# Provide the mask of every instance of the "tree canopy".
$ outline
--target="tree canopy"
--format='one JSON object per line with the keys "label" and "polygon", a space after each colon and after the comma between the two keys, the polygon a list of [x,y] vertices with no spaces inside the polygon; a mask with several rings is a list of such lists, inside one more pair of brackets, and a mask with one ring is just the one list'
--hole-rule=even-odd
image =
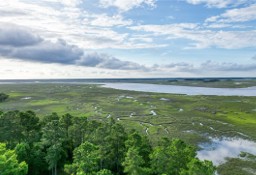
{"label": "tree canopy", "polygon": [[60,116],[56,113],[53,113],[44,117],[40,121],[35,112],[29,111],[24,112],[16,111],[9,111],[0,114],[0,142],[2,142],[0,148],[0,175],[39,175],[50,174],[55,175],[59,174],[84,175],[154,175],[158,174],[173,175],[214,175],[215,169],[211,161],[201,161],[196,158],[196,149],[179,139],[164,139],[156,145],[152,146],[147,136],[139,133],[135,130],[128,131],[120,124],[113,119],[109,119],[104,121],[90,120],[86,117],[80,117],[67,114]]}
{"label": "tree canopy", "polygon": [[28,170],[28,166],[25,161],[19,162],[18,163],[17,156],[14,150],[7,149],[5,143],[0,143],[0,174],[3,175],[23,175],[27,174]]}

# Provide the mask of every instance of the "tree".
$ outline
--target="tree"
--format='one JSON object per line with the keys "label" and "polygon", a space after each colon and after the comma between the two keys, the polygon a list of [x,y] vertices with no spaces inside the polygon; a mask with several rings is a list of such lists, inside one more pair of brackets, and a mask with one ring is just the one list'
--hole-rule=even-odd
{"label": "tree", "polygon": [[17,155],[17,159],[21,162],[21,161],[25,161],[28,165],[28,175],[32,175],[47,174],[47,164],[44,158],[45,158],[46,155],[45,154],[38,143],[29,144],[25,142],[23,142],[18,144],[17,144],[15,148],[15,151]]}
{"label": "tree", "polygon": [[9,95],[2,93],[0,93],[0,102],[4,102],[7,98],[8,100]]}
{"label": "tree", "polygon": [[179,175],[181,169],[188,169],[187,164],[196,156],[196,152],[195,148],[188,146],[182,141],[178,139],[173,139],[175,140],[172,140],[169,146],[165,145],[163,146],[159,146],[154,149],[152,154],[150,154],[151,162],[151,166],[154,173],[159,174],[175,175]]}
{"label": "tree", "polygon": [[216,168],[217,167],[213,166],[213,163],[209,161],[205,160],[206,161],[201,161],[197,158],[195,158],[191,160],[187,165],[188,169],[186,169],[188,170],[182,169],[180,175],[214,175]]}
{"label": "tree", "polygon": [[61,116],[60,121],[60,122],[62,126],[65,130],[66,134],[67,132],[67,138],[68,136],[68,131],[71,126],[72,126],[73,122],[74,121],[72,121],[74,117],[68,113],[66,114]]}
{"label": "tree", "polygon": [[100,155],[99,148],[93,144],[89,142],[84,142],[78,147],[74,150],[74,156],[73,154],[74,159],[73,163],[70,165],[65,165],[65,172],[69,173],[70,174],[74,173],[75,174],[91,174],[96,173],[99,169],[99,165]]}
{"label": "tree", "polygon": [[39,119],[33,111],[27,111],[25,112],[21,112],[19,113],[20,119],[20,123],[22,128],[24,139],[25,142],[32,143],[39,140],[40,138],[39,134],[40,128],[41,128],[39,123]]}
{"label": "tree", "polygon": [[149,166],[150,164],[149,154],[151,153],[152,149],[152,148],[147,137],[145,136],[140,135],[137,131],[133,130],[132,130],[128,136],[128,138],[125,142],[125,145],[127,150],[132,147],[135,147],[138,151],[139,155],[142,156],[142,157],[144,161],[146,166]]}
{"label": "tree", "polygon": [[39,141],[40,137],[40,130],[39,119],[34,112],[30,111],[23,112],[15,111],[11,111],[1,114],[0,116],[0,141],[8,143],[9,146],[15,147],[16,144],[23,141],[30,143],[32,143],[36,141]]}
{"label": "tree", "polygon": [[64,130],[61,126],[59,120],[59,119],[56,113],[53,113],[51,118],[49,115],[48,118],[46,121],[48,121],[42,129],[43,132],[42,139],[41,138],[42,143],[46,148],[46,156],[45,158],[48,164],[48,168],[52,170],[52,174],[57,175],[57,168],[59,161],[66,157],[66,154],[63,144],[67,138]]}
{"label": "tree", "polygon": [[71,115],[67,113],[67,114],[61,116],[59,120],[60,120],[60,126],[63,128],[65,135],[66,138],[64,143],[63,144],[64,148],[66,151],[67,155],[67,159],[68,161],[72,161],[72,160],[73,153],[72,152],[74,148],[72,138],[69,132],[70,129],[73,124],[73,118],[75,118]]}
{"label": "tree", "polygon": [[30,150],[29,154],[30,154],[29,170],[29,174],[31,175],[48,174],[47,172],[48,168],[47,167],[47,163],[45,159],[46,155],[46,154],[40,142],[38,143],[34,143]]}
{"label": "tree", "polygon": [[156,147],[150,155],[151,161],[151,166],[152,170],[155,174],[178,175],[213,175],[215,171],[215,167],[213,166],[212,162],[208,161],[201,161],[197,158],[196,157],[196,152],[195,148],[187,145],[183,141],[179,139],[175,139],[170,142],[169,140],[165,139],[164,139],[160,146]]}
{"label": "tree", "polygon": [[72,122],[73,124],[73,125],[69,127],[69,133],[68,133],[72,140],[74,148],[78,146],[85,141],[85,135],[87,131],[88,121],[87,117],[74,117]]}
{"label": "tree", "polygon": [[124,160],[126,150],[125,145],[125,140],[127,139],[127,135],[122,125],[116,123],[112,120],[110,120],[110,122],[106,124],[106,128],[104,138],[102,138],[105,144],[100,145],[101,154],[103,157],[103,168],[109,169],[118,174],[120,174],[123,170],[122,163]]}
{"label": "tree", "polygon": [[139,151],[134,147],[131,147],[126,154],[125,160],[122,164],[124,167],[124,172],[128,174],[129,175],[142,175],[148,174],[149,170],[148,168],[142,167],[145,163],[142,157],[142,156],[139,155]]}
{"label": "tree", "polygon": [[113,175],[111,171],[106,169],[103,169],[99,171],[95,174],[98,175]]}
{"label": "tree", "polygon": [[30,152],[31,148],[30,148],[29,144],[28,144],[24,142],[17,144],[15,148],[15,151],[17,155],[17,159],[20,161],[30,162]]}
{"label": "tree", "polygon": [[3,175],[23,175],[27,174],[28,169],[28,165],[24,161],[19,163],[17,159],[17,156],[14,150],[10,150],[6,149],[6,144],[2,143],[0,143],[0,174]]}
{"label": "tree", "polygon": [[21,120],[19,115],[19,111],[11,111],[4,113],[1,115],[0,116],[0,142],[4,142],[13,147],[24,138],[22,131]]}

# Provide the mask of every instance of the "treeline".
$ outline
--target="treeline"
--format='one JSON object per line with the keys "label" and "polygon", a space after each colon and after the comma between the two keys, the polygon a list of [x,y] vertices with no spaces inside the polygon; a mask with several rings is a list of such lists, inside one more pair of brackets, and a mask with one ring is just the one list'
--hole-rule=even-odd
{"label": "treeline", "polygon": [[200,161],[196,156],[196,152],[195,148],[188,145],[178,139],[169,140],[165,138],[159,141],[157,146],[152,147],[147,137],[134,130],[126,132],[123,126],[111,119],[107,121],[90,120],[85,117],[78,117],[67,114],[60,116],[56,113],[46,116],[39,120],[35,113],[31,111],[22,112],[16,111],[0,112],[0,175],[41,175],[50,174],[55,175],[59,174],[78,175],[120,175],[124,174],[133,175],[213,175],[216,169],[210,161]]}

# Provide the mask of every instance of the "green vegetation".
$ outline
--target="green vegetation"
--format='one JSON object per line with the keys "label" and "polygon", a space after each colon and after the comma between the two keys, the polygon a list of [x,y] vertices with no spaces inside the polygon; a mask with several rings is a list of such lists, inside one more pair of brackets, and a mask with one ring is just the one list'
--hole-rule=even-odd
{"label": "green vegetation", "polygon": [[28,165],[23,161],[19,163],[17,159],[17,156],[14,150],[10,150],[6,148],[6,144],[2,143],[0,143],[0,174],[3,175],[23,175],[27,174],[28,169]]}
{"label": "green vegetation", "polygon": [[4,102],[7,98],[8,99],[9,96],[7,94],[1,93],[0,94],[0,102]]}
{"label": "green vegetation", "polygon": [[[1,132],[0,137],[0,174],[7,175],[42,175],[51,173],[53,175],[61,174],[84,175],[109,175],[113,174],[120,175],[124,174],[133,175],[153,175],[157,174],[176,175],[187,175],[194,174],[198,172],[204,172],[204,175],[214,175],[215,169],[212,163],[206,163],[201,161],[196,158],[196,149],[187,145],[182,141],[178,139],[170,140],[166,139],[153,149],[147,137],[141,135],[133,129],[128,134],[123,127],[112,119],[102,122],[94,120],[90,120],[86,117],[76,117],[69,114],[63,115],[60,118],[56,112],[43,117],[41,122],[34,112],[30,111],[24,112],[14,111],[11,111],[0,114],[0,121],[7,121],[0,125]],[[12,130],[14,124],[17,129],[14,133]],[[8,148],[16,150],[10,150],[6,148],[6,143]],[[18,132],[20,136],[16,136]],[[7,126],[12,128],[7,129]]]}
{"label": "green vegetation", "polygon": [[[256,164],[256,156],[248,153],[242,152],[240,155],[241,158],[242,156],[242,159],[236,158],[230,158],[228,162],[219,166],[219,173],[224,174],[231,174],[238,175],[242,174],[253,175],[255,174]],[[238,168],[242,166],[244,168],[240,169],[242,168]]]}
{"label": "green vegetation", "polygon": [[[5,84],[0,86],[0,91],[10,95],[8,99],[0,104],[0,110],[5,111],[1,118],[0,125],[2,124],[3,128],[0,127],[1,138],[10,138],[10,140],[4,140],[12,149],[18,144],[14,140],[21,137],[28,142],[34,142],[39,139],[43,144],[45,150],[39,149],[43,146],[40,144],[26,145],[20,150],[28,150],[33,153],[28,157],[26,161],[29,165],[34,164],[33,166],[29,166],[30,171],[35,171],[37,166],[46,167],[46,169],[40,169],[42,174],[50,169],[54,170],[56,165],[57,169],[65,164],[72,166],[73,162],[66,163],[72,156],[73,153],[60,150],[57,155],[52,155],[52,150],[57,149],[59,145],[65,145],[68,147],[77,148],[82,143],[87,141],[97,146],[108,142],[114,145],[110,148],[98,148],[106,159],[100,159],[100,169],[108,168],[114,172],[119,172],[121,167],[129,161],[128,157],[138,157],[138,162],[136,164],[138,171],[147,172],[150,160],[149,154],[159,145],[160,138],[165,137],[169,139],[178,138],[182,140],[186,143],[194,146],[198,149],[197,145],[201,143],[210,142],[209,137],[237,137],[256,141],[255,126],[256,128],[256,97],[222,96],[193,96],[126,91],[103,88],[98,85],[86,84],[19,84],[9,85]],[[113,118],[121,127],[116,128],[121,133],[126,132],[130,133],[134,128],[143,139],[137,143],[135,139],[130,143],[126,142],[127,138],[123,135],[119,135],[113,131],[109,130],[107,126],[103,125],[94,132],[94,139],[89,137],[84,138],[83,135],[88,135],[88,121],[108,122],[109,118]],[[251,163],[243,164],[244,158],[238,158],[234,159],[230,159],[223,165],[218,167],[218,172],[222,175],[231,175],[229,169],[234,169],[241,174],[247,175],[249,171],[256,171],[256,168],[251,159],[245,160]],[[35,111],[40,121],[36,126],[37,121],[30,112],[30,118],[23,118],[23,127],[27,127],[27,131],[22,132],[27,136],[20,135],[20,128],[15,124],[20,121],[16,118],[16,112],[7,112],[15,110],[30,110]],[[72,144],[67,144],[62,134],[55,136],[59,138],[50,144],[47,140],[50,133],[50,128],[61,125],[65,125],[65,134],[72,138]],[[46,125],[52,116],[52,111],[57,112],[61,117],[59,122]],[[153,148],[149,148],[142,150],[132,149],[132,145],[148,145],[146,139]],[[119,151],[115,149],[114,143],[118,144],[117,140],[121,140],[119,144],[124,144],[119,147],[125,149],[123,156]],[[44,158],[47,154],[49,158],[47,163],[45,159],[37,158],[37,162],[32,160],[39,155]],[[197,160],[192,160],[195,164],[207,166],[209,162],[197,163]],[[28,121],[32,122],[35,128],[31,128],[25,125]],[[49,131],[43,133],[38,131],[39,126],[44,128]],[[116,159],[106,154],[111,150],[111,155],[119,155]],[[11,137],[7,134],[9,130],[16,134]],[[77,120],[71,120],[72,116],[85,116],[83,117],[75,117]],[[131,149],[128,155],[127,143]],[[101,173],[107,173],[107,170],[102,170]],[[188,169],[182,173],[190,173]],[[91,129],[96,126],[90,124]],[[5,118],[11,118],[12,120],[5,120]],[[52,143],[55,147],[49,147]],[[135,164],[129,164],[132,168]],[[143,161],[139,161],[141,156]],[[113,161],[117,159],[123,161]],[[6,117],[6,113],[11,113],[7,116]],[[50,156],[56,156],[54,159]],[[197,166],[194,166],[194,172]],[[124,171],[129,171],[129,168]],[[125,159],[126,155],[128,160]]]}

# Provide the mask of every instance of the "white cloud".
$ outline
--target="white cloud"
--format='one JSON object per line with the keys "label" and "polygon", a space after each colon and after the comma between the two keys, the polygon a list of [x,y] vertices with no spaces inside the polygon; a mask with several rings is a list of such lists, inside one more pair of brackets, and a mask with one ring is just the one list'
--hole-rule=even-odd
{"label": "white cloud", "polygon": [[124,20],[122,16],[120,15],[109,16],[106,14],[101,14],[99,15],[94,15],[95,18],[90,22],[91,25],[96,26],[106,27],[121,26],[127,26],[132,24],[133,23],[132,20]]}
{"label": "white cloud", "polygon": [[193,32],[185,36],[187,38],[195,41],[190,48],[200,48],[198,49],[204,48],[215,47],[229,49],[236,49],[250,47],[256,47],[256,31],[252,30],[253,31],[216,31],[218,32],[210,31],[197,31],[193,33]]}
{"label": "white cloud", "polygon": [[249,7],[238,9],[234,9],[226,11],[226,13],[222,14],[220,17],[225,19],[221,19],[220,21],[231,22],[242,22],[254,20],[256,19],[256,4],[254,5],[253,5]]}
{"label": "white cloud", "polygon": [[82,0],[40,0],[43,2],[53,3],[57,3],[61,4],[65,6],[69,6],[74,7],[82,3]]}
{"label": "white cloud", "polygon": [[[206,6],[210,8],[214,7],[217,8],[225,8],[231,6],[233,7],[236,6],[243,4],[247,4],[248,2],[248,0],[185,0],[189,3],[195,5],[201,4],[205,4]],[[251,3],[255,2],[255,0],[251,0]]]}
{"label": "white cloud", "polygon": [[[1,66],[0,73],[0,79],[25,79],[23,78],[30,79],[45,79],[64,78],[62,77],[71,78],[101,78],[120,77],[125,77],[128,73],[127,71],[117,70],[104,69],[95,67],[88,67],[73,65],[67,65],[55,64],[51,63],[51,64],[22,61],[20,60],[15,60],[7,59],[0,57],[0,68]],[[136,77],[137,72],[135,73],[129,71],[131,76]],[[13,66],[16,65],[15,67]]]}
{"label": "white cloud", "polygon": [[132,36],[130,39],[129,37],[129,41],[134,42],[142,41],[148,43],[152,43],[153,41],[153,39],[152,38],[147,36],[148,35],[136,35]]}
{"label": "white cloud", "polygon": [[225,163],[227,160],[227,158],[238,158],[240,153],[242,152],[246,152],[252,154],[256,154],[256,143],[252,141],[239,138],[211,138],[212,143],[205,145],[201,145],[202,149],[196,153],[200,160],[211,160],[215,166]]}
{"label": "white cloud", "polygon": [[104,68],[108,69],[121,70],[136,70],[147,71],[145,70],[149,69],[144,66],[133,62],[126,61],[122,61],[114,57],[104,54],[93,53],[89,53],[80,58],[76,63],[79,65],[83,65],[93,67]]}
{"label": "white cloud", "polygon": [[173,36],[178,35],[178,33],[184,30],[191,29],[195,29],[199,26],[197,24],[191,23],[180,23],[176,24],[172,24],[168,25],[169,24],[163,25],[141,25],[129,27],[132,30],[139,31],[152,32],[157,35],[172,35],[173,33]]}
{"label": "white cloud", "polygon": [[208,28],[215,28],[216,29],[221,28],[234,27],[232,25],[224,23],[215,23],[208,25],[204,25]]}
{"label": "white cloud", "polygon": [[256,64],[245,64],[230,62],[214,62],[209,60],[203,63],[202,63],[200,67],[203,69],[213,71],[244,71],[255,71],[256,69]]}
{"label": "white cloud", "polygon": [[240,22],[244,22],[249,21],[256,20],[256,4],[252,5],[248,7],[228,10],[224,13],[220,15],[216,16],[213,16],[206,19],[206,22],[218,22],[225,23]]}
{"label": "white cloud", "polygon": [[221,23],[212,23],[208,24],[210,23],[206,23],[205,22],[204,27],[208,28],[219,29],[224,28],[228,29],[226,28],[233,29],[241,29],[239,30],[253,28],[252,26],[248,25],[236,25],[229,23],[225,23],[219,22]]}
{"label": "white cloud", "polygon": [[1,45],[10,46],[14,46],[19,47],[33,45],[38,43],[42,41],[42,39],[36,35],[35,35],[30,31],[26,28],[14,25],[11,25],[7,23],[0,23],[0,47]]}
{"label": "white cloud", "polygon": [[90,53],[86,52],[82,49],[74,45],[69,44],[63,40],[58,40],[55,42],[50,41],[42,38],[38,35],[29,31],[29,29],[22,27],[5,24],[4,26],[0,24],[0,56],[12,59],[43,63],[56,63],[66,65],[76,65],[90,67],[95,67],[107,69],[124,70],[135,70],[146,71],[147,69],[146,67],[137,63],[129,61],[124,61],[114,57],[106,54]]}
{"label": "white cloud", "polygon": [[84,49],[93,49],[116,48],[126,49],[139,48],[147,48],[158,47],[157,45],[148,43],[141,40],[138,42],[133,42],[128,39],[132,34],[117,31],[113,28],[114,26],[123,27],[131,25],[133,21],[129,19],[124,19],[122,15],[118,14],[110,16],[104,13],[102,14],[97,14],[89,13],[79,6],[80,0],[69,0],[65,1],[57,0],[29,1],[9,0],[1,3],[0,10],[0,23],[11,23],[30,28],[32,32],[39,33],[41,37],[52,41],[56,41],[60,38],[71,44],[75,44]]}
{"label": "white cloud", "polygon": [[156,5],[156,0],[100,0],[100,3],[101,7],[106,8],[111,7],[115,7],[119,9],[119,10],[124,12],[127,11],[131,10],[131,9],[145,5],[146,5],[150,7],[155,7]]}
{"label": "white cloud", "polygon": [[155,65],[151,68],[155,71],[170,72],[175,72],[192,73],[196,75],[197,74],[199,75],[206,74],[207,76],[216,74],[216,73],[223,76],[223,72],[226,75],[236,72],[236,73],[249,72],[255,72],[256,70],[256,64],[243,63],[227,62],[220,62],[209,60],[199,64],[195,64],[186,62],[174,62],[169,64],[163,65]]}
{"label": "white cloud", "polygon": [[200,49],[205,48],[216,47],[220,48],[233,49],[249,47],[256,47],[256,30],[246,31],[214,31],[201,29],[197,24],[185,23],[183,24],[161,25],[143,25],[130,27],[131,30],[142,31],[148,32],[158,36],[163,36],[167,39],[171,40],[176,39],[186,39],[191,40],[190,45],[186,48],[190,49],[195,48]]}
{"label": "white cloud", "polygon": [[[237,28],[243,29],[247,28],[252,28],[252,26],[243,24],[243,22],[252,21],[256,19],[256,4],[248,7],[242,8],[233,9],[227,10],[223,13],[219,15],[210,17],[205,20],[204,26],[208,28]],[[238,24],[233,24],[236,23]]]}

